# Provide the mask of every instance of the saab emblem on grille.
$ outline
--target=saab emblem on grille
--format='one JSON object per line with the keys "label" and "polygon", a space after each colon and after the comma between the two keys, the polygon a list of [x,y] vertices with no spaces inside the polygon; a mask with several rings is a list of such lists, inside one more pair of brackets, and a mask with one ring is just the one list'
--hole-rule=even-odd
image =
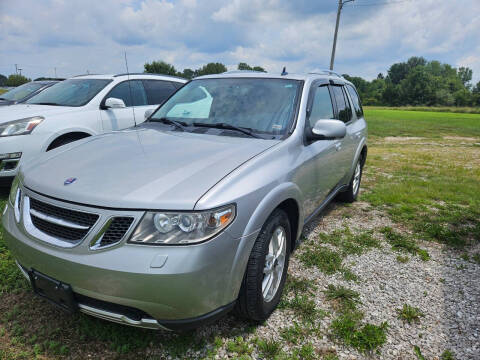
{"label": "saab emblem on grille", "polygon": [[64,183],[65,187],[67,185],[69,185],[73,183],[78,179],[76,178],[69,178],[65,180]]}

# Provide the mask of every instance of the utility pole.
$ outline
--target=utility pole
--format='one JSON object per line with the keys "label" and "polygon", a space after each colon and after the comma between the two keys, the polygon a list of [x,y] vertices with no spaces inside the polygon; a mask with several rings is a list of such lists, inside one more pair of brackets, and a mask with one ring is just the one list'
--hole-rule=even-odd
{"label": "utility pole", "polygon": [[18,68],[19,74],[21,77],[21,73],[22,69],[20,68]]}
{"label": "utility pole", "polygon": [[16,71],[16,75],[18,75],[18,64],[15,64]]}
{"label": "utility pole", "polygon": [[55,68],[54,66],[54,70],[55,78],[57,78],[56,66]]}
{"label": "utility pole", "polygon": [[342,9],[344,4],[354,1],[355,0],[339,0],[337,14],[335,30],[331,57],[330,66],[330,70],[333,70],[334,64],[335,55],[337,39],[338,30],[341,12]]}

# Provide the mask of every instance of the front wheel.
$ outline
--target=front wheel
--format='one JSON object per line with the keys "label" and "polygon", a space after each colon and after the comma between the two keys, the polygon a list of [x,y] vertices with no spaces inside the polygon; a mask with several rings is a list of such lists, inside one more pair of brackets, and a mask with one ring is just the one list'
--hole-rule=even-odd
{"label": "front wheel", "polygon": [[262,228],[256,240],[248,261],[247,267],[241,287],[239,296],[236,307],[236,313],[242,317],[250,320],[259,321],[265,321],[275,309],[279,303],[285,282],[287,273],[291,246],[291,229],[287,214],[282,209],[276,209],[270,216]]}
{"label": "front wheel", "polygon": [[338,195],[338,199],[344,202],[352,202],[356,201],[359,193],[362,174],[363,172],[363,165],[362,167],[363,162],[361,156],[357,162],[355,166],[354,174],[353,175],[346,191],[342,192]]}

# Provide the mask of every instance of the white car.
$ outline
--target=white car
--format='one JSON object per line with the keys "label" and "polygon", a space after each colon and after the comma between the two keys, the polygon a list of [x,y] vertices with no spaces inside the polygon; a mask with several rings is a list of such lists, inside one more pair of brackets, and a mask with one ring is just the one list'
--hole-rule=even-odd
{"label": "white car", "polygon": [[86,137],[112,131],[124,129],[143,122],[146,116],[186,82],[186,80],[169,76],[146,74],[120,74],[118,75],[90,75],[74,77],[54,85],[22,104],[0,108],[0,184],[9,184],[18,170],[20,163],[27,162],[42,153]]}

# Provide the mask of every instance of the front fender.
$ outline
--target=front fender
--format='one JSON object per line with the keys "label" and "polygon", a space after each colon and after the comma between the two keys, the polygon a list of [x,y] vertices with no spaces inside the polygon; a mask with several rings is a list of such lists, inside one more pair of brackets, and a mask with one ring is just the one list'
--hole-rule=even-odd
{"label": "front fender", "polygon": [[244,231],[243,235],[239,240],[230,276],[231,280],[231,292],[228,300],[232,301],[237,298],[241,285],[251,251],[258,235],[263,225],[274,210],[285,200],[292,199],[296,201],[300,210],[299,219],[299,226],[293,240],[297,241],[301,233],[302,227],[304,220],[304,216],[301,205],[303,196],[297,185],[289,182],[281,184],[274,188],[263,198],[254,211]]}

